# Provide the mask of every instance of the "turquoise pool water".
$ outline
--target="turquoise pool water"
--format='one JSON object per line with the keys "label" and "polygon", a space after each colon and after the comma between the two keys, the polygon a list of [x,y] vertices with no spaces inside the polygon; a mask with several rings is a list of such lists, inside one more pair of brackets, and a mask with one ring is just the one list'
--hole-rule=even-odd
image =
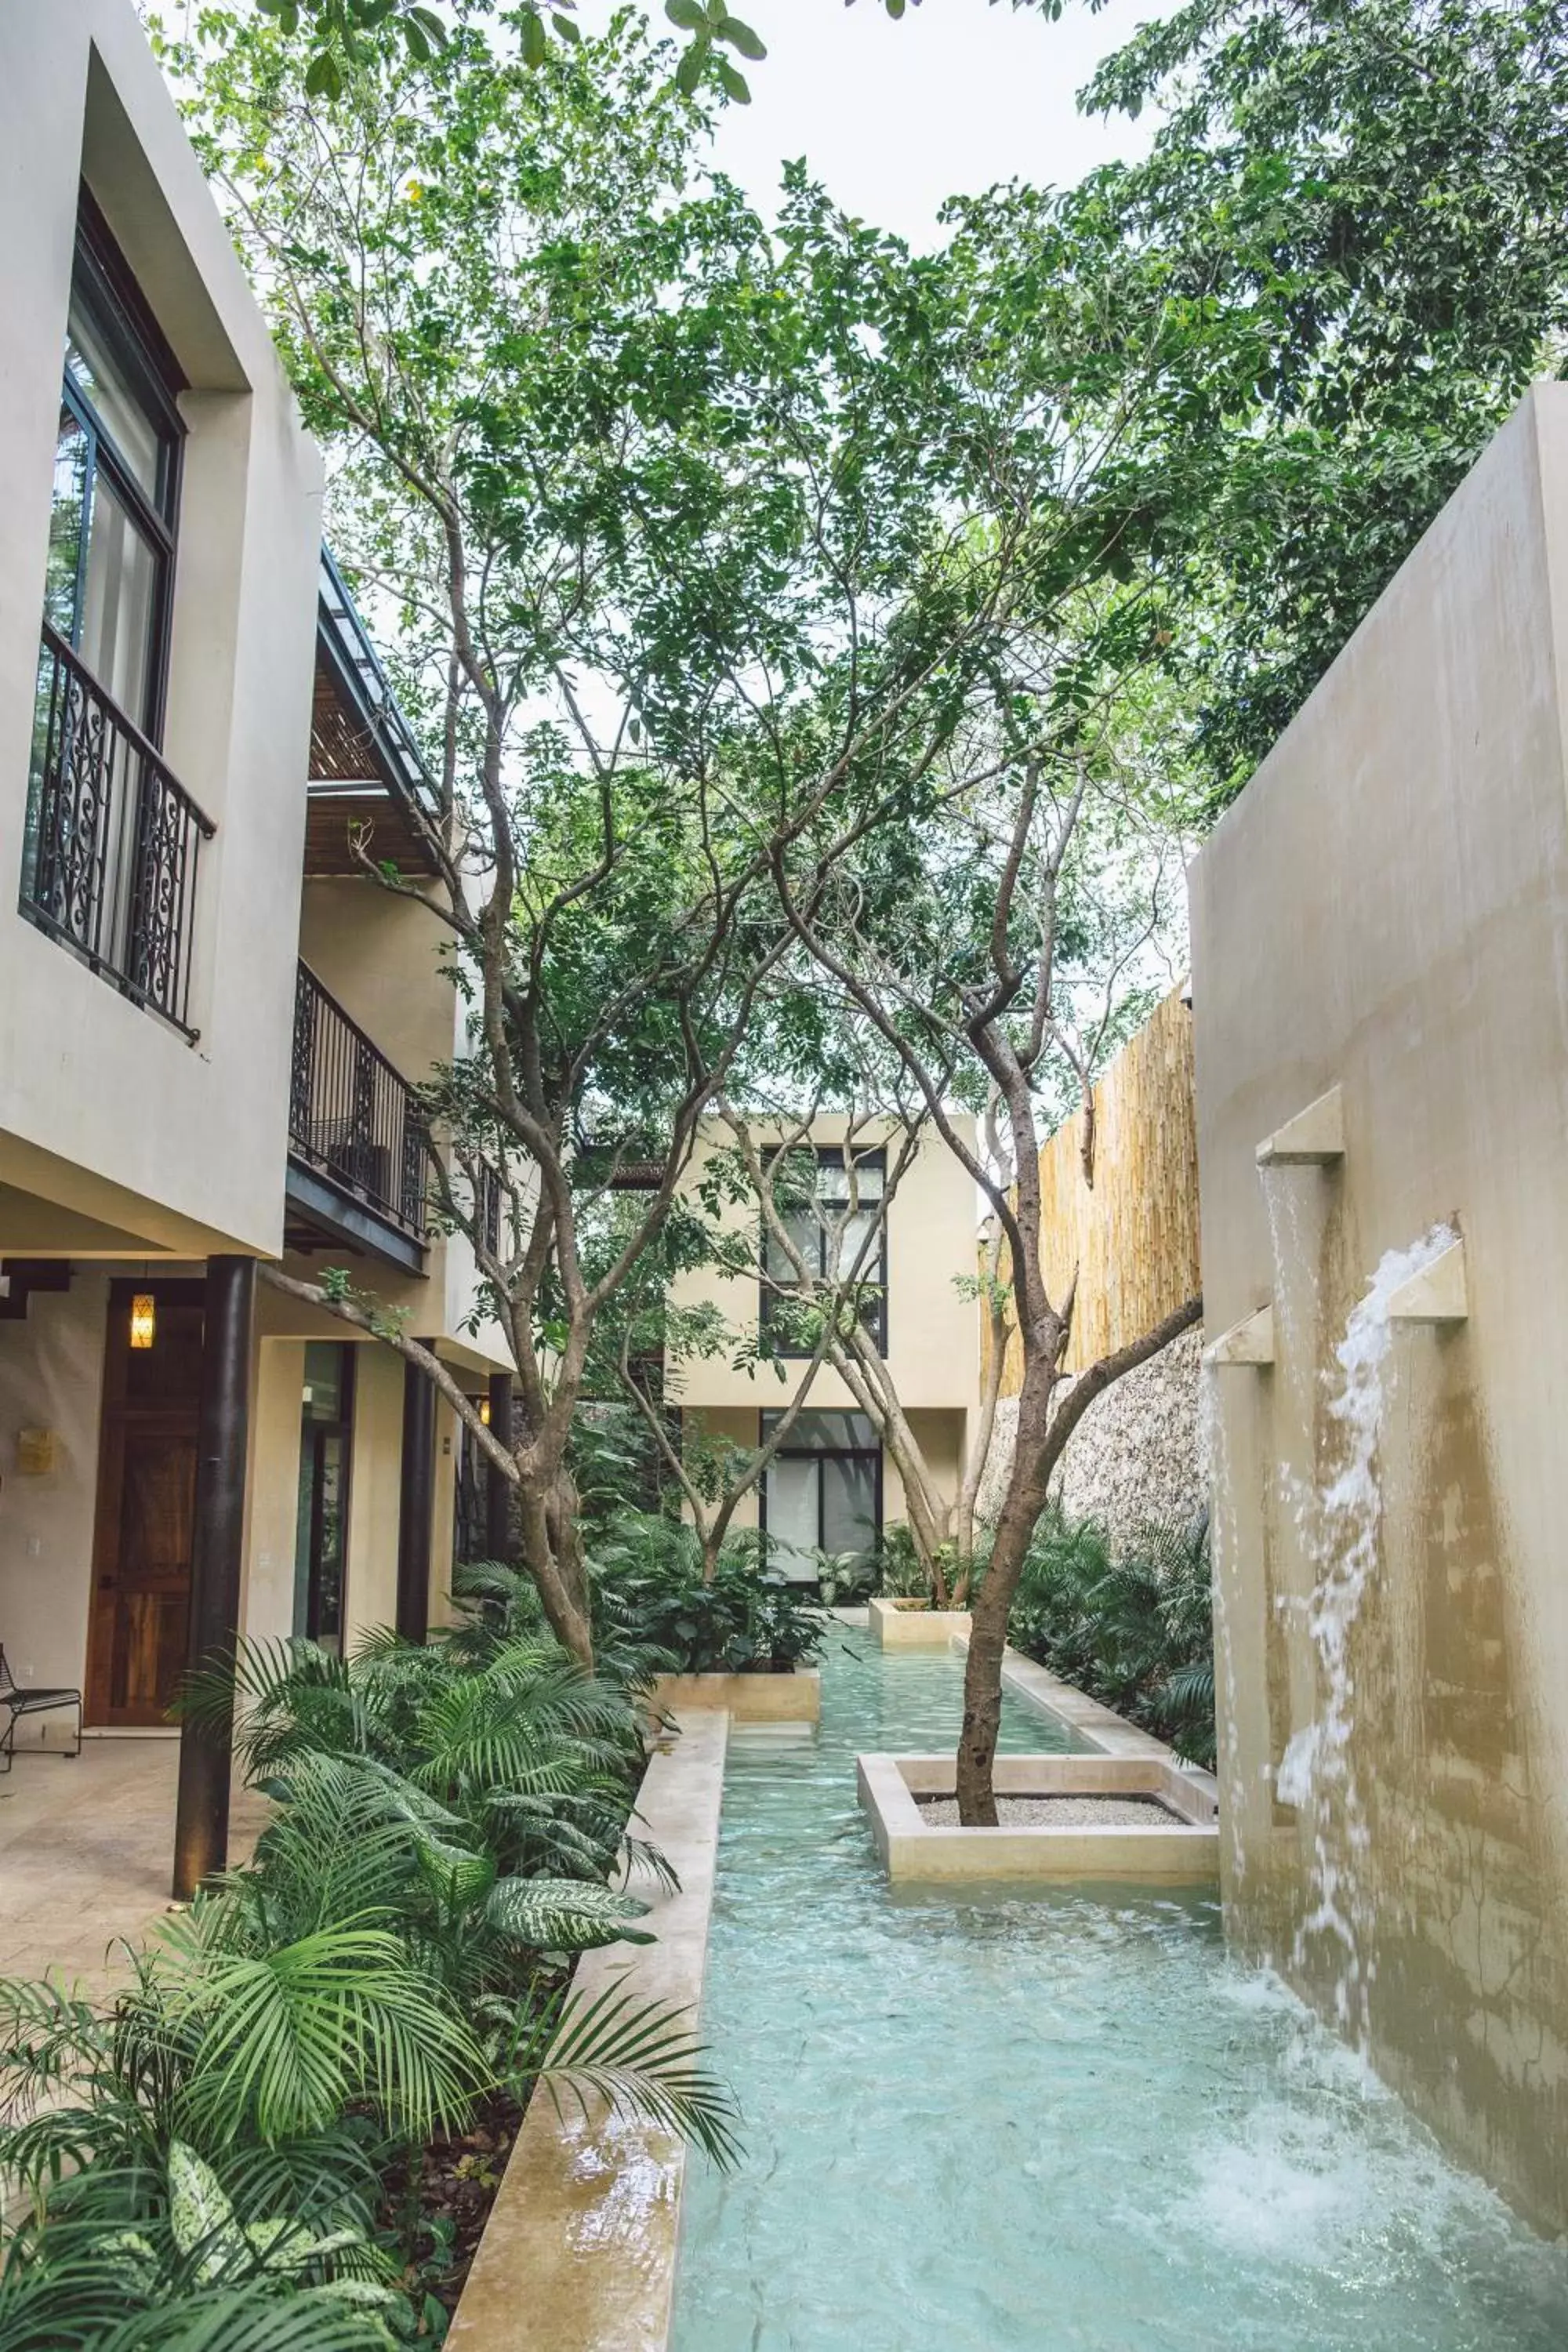
{"label": "turquoise pool water", "polygon": [[[1447,2164],[1426,2132],[1277,1983],[1226,1962],[1212,1898],[1104,1887],[1046,1893],[891,1892],[881,1878],[854,1789],[856,1749],[945,1747],[959,1719],[961,1667],[944,1656],[883,1656],[849,1633],[826,1660],[822,1728],[815,1741],[736,1740],[727,1777],[704,2032],[745,2106],[746,2162],[727,2179],[697,2164],[688,2177],[674,2352],[1563,2352],[1568,2344],[1568,2252],[1531,2237],[1488,2191]],[[1012,1749],[1067,1745],[1047,1718],[1009,1699],[1003,1737]]]}

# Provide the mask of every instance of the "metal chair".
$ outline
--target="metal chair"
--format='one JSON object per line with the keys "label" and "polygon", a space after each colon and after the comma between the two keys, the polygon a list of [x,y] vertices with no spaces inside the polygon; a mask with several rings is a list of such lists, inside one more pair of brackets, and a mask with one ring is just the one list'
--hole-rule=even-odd
{"label": "metal chair", "polygon": [[58,1751],[67,1761],[80,1756],[82,1741],[82,1700],[80,1691],[61,1686],[33,1686],[17,1684],[6,1661],[4,1645],[0,1643],[0,1707],[8,1710],[8,1718],[0,1741],[0,1756],[4,1757],[4,1773],[9,1773],[13,1762],[16,1724],[22,1717],[74,1707],[76,1715],[76,1740],[72,1750]]}

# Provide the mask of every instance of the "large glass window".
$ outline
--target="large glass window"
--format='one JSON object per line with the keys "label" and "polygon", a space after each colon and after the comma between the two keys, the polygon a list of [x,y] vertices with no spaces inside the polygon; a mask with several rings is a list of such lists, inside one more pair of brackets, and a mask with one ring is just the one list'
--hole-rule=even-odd
{"label": "large glass window", "polygon": [[[794,1581],[816,1580],[818,1571],[816,1552],[865,1554],[875,1548],[881,1535],[881,1450],[875,1428],[867,1416],[846,1411],[807,1411],[799,1413],[764,1475],[761,1497],[761,1523],[769,1538],[771,1563]],[[779,1422],[778,1413],[762,1414],[762,1442],[765,1444]]]}
{"label": "large glass window", "polygon": [[[861,1285],[861,1318],[880,1352],[887,1345],[886,1234],[883,1203],[886,1172],[884,1152],[845,1153],[842,1149],[824,1147],[809,1155],[795,1151],[775,1176],[775,1192],[790,1246],[770,1230],[764,1233],[763,1255],[762,1320],[784,1355],[809,1355],[813,1338],[789,1310],[789,1295],[801,1287],[795,1259],[819,1282],[855,1281]],[[815,1190],[808,1190],[815,1160]]]}
{"label": "large glass window", "polygon": [[130,720],[157,740],[163,715],[163,656],[174,544],[181,426],[174,399],[183,381],[138,298],[107,230],[84,198],[68,321],[46,593],[46,620]]}
{"label": "large glass window", "polygon": [[353,1344],[308,1341],[305,1350],[292,1631],[332,1651],[341,1651],[343,1633],[353,1439]]}

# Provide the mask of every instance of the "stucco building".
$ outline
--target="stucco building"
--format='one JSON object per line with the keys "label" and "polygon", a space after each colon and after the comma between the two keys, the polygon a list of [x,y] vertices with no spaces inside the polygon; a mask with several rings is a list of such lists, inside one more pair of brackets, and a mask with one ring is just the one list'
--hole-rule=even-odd
{"label": "stucco building", "polygon": [[[363,625],[321,545],[322,473],[257,306],[129,0],[74,0],[70,8],[0,15],[0,227],[8,258],[0,349],[0,415],[8,473],[0,580],[0,1644],[17,1685],[80,1687],[88,1733],[172,1738],[165,1709],[188,1657],[238,1631],[346,1642],[375,1622],[421,1633],[445,1605],[460,1449],[447,1412],[390,1350],[257,1283],[257,1263],[347,1267],[484,1391],[500,1359],[469,1331],[475,1276],[467,1247],[428,1230],[425,1129],[408,1088],[462,1048],[457,992],[438,968],[438,926],[356,870],[349,842],[359,824],[414,877],[437,799]],[[181,1790],[181,1882],[222,1853],[226,1764],[186,1733]],[[16,1741],[58,1745],[73,1732],[67,1712],[24,1716]]]}
{"label": "stucco building", "polygon": [[[810,1247],[844,1218],[833,1204],[857,1187],[851,1217],[864,1217],[874,1231],[863,1265],[878,1348],[935,1486],[948,1503],[957,1496],[978,1410],[979,1326],[973,1290],[977,1198],[973,1182],[939,1136],[926,1129],[900,1175],[896,1129],[858,1125],[851,1150],[853,1179],[846,1175],[846,1118],[825,1115],[811,1123],[810,1140],[826,1217],[804,1216],[801,1239]],[[812,1553],[866,1550],[907,1513],[898,1465],[841,1375],[826,1363],[814,1378],[806,1402],[757,1488],[743,1498],[734,1524],[763,1527],[775,1540],[777,1562],[803,1581],[816,1573]],[[806,1352],[784,1349],[759,1360],[752,1354],[759,1323],[791,1270],[774,1249],[773,1284],[763,1281],[766,1244],[757,1205],[737,1201],[725,1213],[731,1223],[753,1234],[755,1271],[741,1275],[712,1266],[679,1278],[671,1290],[676,1307],[712,1307],[735,1336],[737,1346],[686,1363],[666,1394],[688,1427],[746,1449],[760,1445],[795,1394]],[[697,1195],[713,1155],[731,1148],[729,1131],[716,1123],[703,1131],[686,1184]],[[852,1234],[838,1245],[846,1272],[854,1268]],[[774,1148],[774,1131],[758,1127],[763,1148]],[[890,1167],[895,1175],[884,1204],[879,1196]]]}

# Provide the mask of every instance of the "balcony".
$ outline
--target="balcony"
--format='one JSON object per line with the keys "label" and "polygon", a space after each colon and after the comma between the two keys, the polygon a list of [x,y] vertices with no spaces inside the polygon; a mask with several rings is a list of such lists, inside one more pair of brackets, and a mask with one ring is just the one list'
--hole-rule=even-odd
{"label": "balcony", "polygon": [[290,1091],[289,1194],[291,1240],[301,1247],[319,1249],[332,1239],[345,1240],[407,1270],[424,1271],[429,1145],[424,1120],[409,1084],[303,961],[298,971]]}
{"label": "balcony", "polygon": [[160,1015],[192,1043],[198,1034],[189,1020],[192,947],[199,852],[216,828],[176,780],[153,744],[107,694],[51,625],[43,625],[32,773],[21,892],[22,912],[134,1002]]}

